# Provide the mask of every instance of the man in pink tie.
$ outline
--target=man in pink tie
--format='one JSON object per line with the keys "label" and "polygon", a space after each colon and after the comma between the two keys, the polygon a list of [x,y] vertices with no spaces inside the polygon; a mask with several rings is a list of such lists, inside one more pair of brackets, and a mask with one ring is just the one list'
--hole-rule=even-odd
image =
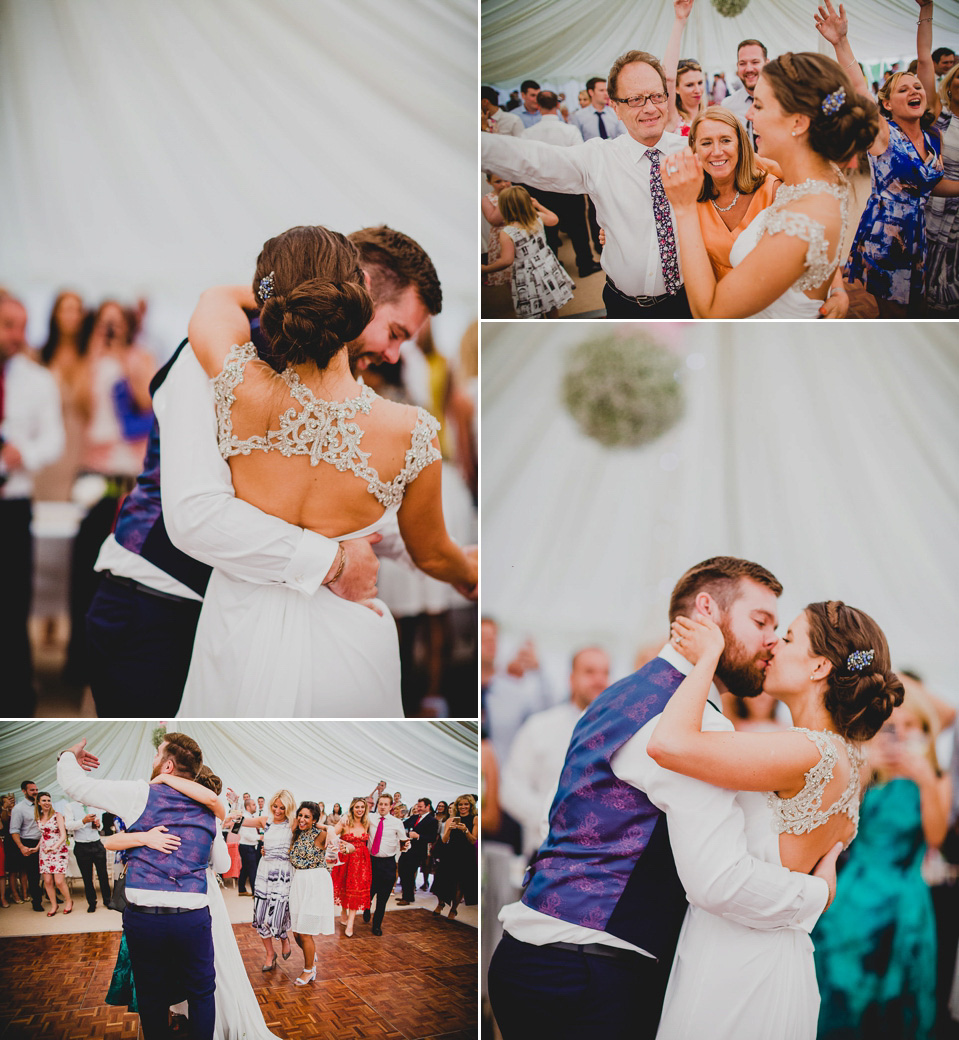
{"label": "man in pink tie", "polygon": [[372,870],[372,893],[375,899],[372,917],[372,935],[382,936],[382,923],[386,908],[396,877],[396,862],[400,853],[408,848],[410,843],[402,822],[391,815],[394,800],[388,793],[382,793],[378,799],[376,808],[377,814],[371,822],[372,840],[370,849]]}

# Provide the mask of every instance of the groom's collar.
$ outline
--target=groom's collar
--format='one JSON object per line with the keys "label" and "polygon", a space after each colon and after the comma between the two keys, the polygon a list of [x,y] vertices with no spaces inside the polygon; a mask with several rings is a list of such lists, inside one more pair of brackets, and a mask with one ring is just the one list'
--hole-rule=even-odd
{"label": "groom's collar", "polygon": [[[684,676],[688,676],[692,670],[693,666],[688,660],[675,649],[671,643],[667,642],[658,655]],[[720,694],[715,684],[711,684],[708,696],[710,703],[721,712],[722,707]]]}

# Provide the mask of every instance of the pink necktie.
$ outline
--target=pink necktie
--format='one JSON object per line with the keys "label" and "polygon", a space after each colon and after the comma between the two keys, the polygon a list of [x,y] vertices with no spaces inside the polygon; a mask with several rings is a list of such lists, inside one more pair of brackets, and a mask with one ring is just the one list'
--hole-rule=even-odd
{"label": "pink necktie", "polygon": [[371,855],[376,855],[379,851],[382,835],[384,823],[384,817],[380,816],[371,849]]}
{"label": "pink necktie", "polygon": [[651,170],[650,187],[659,248],[666,290],[668,294],[676,294],[681,284],[676,246],[669,203],[662,184],[660,165],[660,153],[654,149],[647,149],[646,156],[651,160]]}

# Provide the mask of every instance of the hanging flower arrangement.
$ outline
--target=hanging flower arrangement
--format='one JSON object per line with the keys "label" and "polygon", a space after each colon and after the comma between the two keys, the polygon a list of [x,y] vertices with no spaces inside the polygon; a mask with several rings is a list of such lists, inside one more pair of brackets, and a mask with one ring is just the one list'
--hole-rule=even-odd
{"label": "hanging flower arrangement", "polygon": [[719,14],[728,18],[736,17],[744,11],[749,4],[749,0],[711,0],[712,4]]}
{"label": "hanging flower arrangement", "polygon": [[567,361],[562,387],[563,399],[568,412],[583,432],[607,447],[636,447],[653,441],[671,428],[682,416],[684,405],[682,389],[676,377],[676,357],[641,331],[624,337],[607,334],[587,340],[571,351]]}
{"label": "hanging flower arrangement", "polygon": [[166,725],[160,725],[153,729],[151,736],[151,742],[154,748],[158,749],[160,744],[162,743],[166,736]]}

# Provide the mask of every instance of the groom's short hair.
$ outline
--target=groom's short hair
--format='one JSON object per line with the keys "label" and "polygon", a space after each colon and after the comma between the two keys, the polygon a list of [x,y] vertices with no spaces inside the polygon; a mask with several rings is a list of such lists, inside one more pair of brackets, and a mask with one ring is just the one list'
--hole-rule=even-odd
{"label": "groom's short hair", "polygon": [[371,293],[375,307],[391,302],[412,285],[420,299],[432,316],[438,314],[442,306],[442,290],[434,265],[425,250],[409,236],[383,225],[378,227],[365,228],[348,235],[349,241],[359,250],[361,267],[370,279]]}
{"label": "groom's short hair", "polygon": [[756,563],[738,558],[721,556],[708,559],[689,569],[679,580],[674,588],[670,601],[669,616],[671,622],[679,616],[690,616],[697,593],[704,591],[709,593],[724,612],[735,599],[741,579],[746,578],[768,588],[778,597],[783,591],[782,585],[768,569]]}
{"label": "groom's short hair", "polygon": [[184,733],[174,732],[163,735],[163,741],[166,745],[164,760],[172,759],[177,774],[189,779],[196,779],[203,764],[202,751],[197,742]]}

